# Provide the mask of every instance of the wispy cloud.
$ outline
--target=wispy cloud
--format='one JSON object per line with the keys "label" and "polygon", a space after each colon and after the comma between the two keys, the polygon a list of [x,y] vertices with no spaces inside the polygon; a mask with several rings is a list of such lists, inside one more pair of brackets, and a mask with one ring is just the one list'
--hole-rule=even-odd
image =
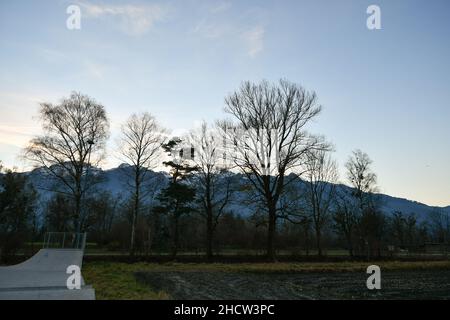
{"label": "wispy cloud", "polygon": [[19,148],[24,147],[27,143],[35,134],[39,132],[39,128],[31,126],[6,126],[0,125],[0,143],[3,144],[13,146]]}
{"label": "wispy cloud", "polygon": [[244,50],[247,55],[252,58],[256,57],[264,49],[265,23],[263,22],[264,16],[258,11],[253,9],[249,12],[230,12],[231,2],[223,1],[203,9],[203,14],[199,20],[191,31],[192,33],[209,40],[223,43],[227,43],[231,46],[237,46]]}
{"label": "wispy cloud", "polygon": [[265,30],[263,26],[259,25],[258,25],[243,33],[242,37],[246,44],[247,49],[247,53],[250,57],[254,57],[263,50],[264,46],[264,38]]}
{"label": "wispy cloud", "polygon": [[112,17],[118,22],[119,28],[124,32],[130,35],[139,36],[144,34],[151,30],[152,27],[158,22],[162,21],[167,17],[168,11],[168,5],[156,4],[134,5],[130,4],[124,5],[98,4],[94,4],[84,1],[78,3],[81,7],[83,16],[90,18]]}
{"label": "wispy cloud", "polygon": [[227,1],[223,1],[216,4],[210,9],[210,12],[214,14],[226,11],[231,7],[231,3]]}
{"label": "wispy cloud", "polygon": [[[61,93],[57,91],[50,92],[44,89],[28,90],[24,88],[21,92],[17,91],[0,91],[0,108],[1,112],[0,123],[0,128],[4,130],[8,129],[11,133],[12,128],[17,128],[19,123],[22,128],[40,128],[33,117],[37,116],[39,104],[45,101],[52,101],[57,100]],[[18,132],[26,132],[21,129]],[[43,90],[40,92],[36,92],[39,90]]]}

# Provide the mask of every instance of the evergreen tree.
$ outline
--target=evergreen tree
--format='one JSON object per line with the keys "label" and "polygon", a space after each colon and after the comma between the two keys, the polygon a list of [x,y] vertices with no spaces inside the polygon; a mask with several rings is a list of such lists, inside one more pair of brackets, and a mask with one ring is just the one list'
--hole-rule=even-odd
{"label": "evergreen tree", "polygon": [[162,190],[161,194],[157,198],[160,203],[161,204],[154,209],[157,213],[167,214],[172,227],[171,233],[172,239],[172,253],[174,257],[177,255],[179,244],[179,236],[180,232],[179,227],[181,217],[193,211],[193,207],[189,205],[195,200],[195,189],[184,183],[171,182],[168,187]]}
{"label": "evergreen tree", "polygon": [[0,259],[6,260],[8,256],[12,255],[19,249],[26,239],[28,233],[31,228],[35,209],[36,194],[33,188],[28,184],[26,176],[7,169],[5,174],[0,177]]}

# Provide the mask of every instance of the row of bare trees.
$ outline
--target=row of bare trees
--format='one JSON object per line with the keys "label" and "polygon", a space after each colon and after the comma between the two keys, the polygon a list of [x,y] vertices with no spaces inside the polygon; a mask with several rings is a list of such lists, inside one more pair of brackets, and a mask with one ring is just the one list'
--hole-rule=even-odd
{"label": "row of bare trees", "polygon": [[[306,91],[302,86],[283,80],[274,84],[263,81],[259,83],[244,82],[238,90],[225,98],[225,112],[232,118],[217,122],[213,127],[205,123],[182,139],[168,137],[168,131],[162,127],[150,113],[133,114],[122,126],[119,148],[121,159],[133,168],[129,182],[133,206],[130,227],[130,253],[134,254],[137,222],[147,199],[155,195],[155,181],[151,180],[150,171],[163,163],[168,168],[171,179],[167,188],[159,193],[157,200],[171,210],[175,218],[190,207],[186,201],[195,196],[201,203],[201,209],[196,209],[204,218],[206,226],[206,245],[208,258],[212,257],[214,232],[221,217],[237,190],[232,180],[235,172],[242,173],[250,187],[258,208],[263,214],[263,222],[267,227],[267,255],[270,260],[275,260],[275,241],[279,220],[285,220],[300,223],[312,222],[319,254],[322,254],[321,237],[325,225],[333,218],[339,230],[348,240],[349,246],[353,245],[354,229],[364,212],[374,207],[370,196],[375,189],[376,177],[370,170],[370,158],[358,150],[347,164],[348,178],[353,187],[351,194],[338,194],[335,185],[338,179],[336,163],[329,157],[333,147],[322,137],[308,132],[308,125],[322,110],[315,93]],[[26,158],[42,169],[57,182],[51,189],[56,192],[70,196],[74,203],[72,215],[74,231],[83,231],[90,212],[82,203],[100,180],[97,168],[105,157],[105,148],[109,135],[109,123],[104,106],[79,93],[73,93],[69,98],[56,105],[45,103],[41,105],[40,116],[44,133],[32,140],[25,152]],[[291,186],[301,177],[307,186],[307,195],[300,197]],[[176,147],[181,145],[194,147],[193,156],[189,157],[190,149]],[[194,195],[185,187],[190,185],[195,185]]]}

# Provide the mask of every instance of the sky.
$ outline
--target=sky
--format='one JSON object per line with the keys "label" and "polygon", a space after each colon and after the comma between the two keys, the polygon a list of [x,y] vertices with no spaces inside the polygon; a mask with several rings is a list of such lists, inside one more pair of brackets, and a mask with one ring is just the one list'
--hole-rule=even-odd
{"label": "sky", "polygon": [[[6,166],[25,170],[30,166],[19,157],[21,150],[33,136],[41,132],[37,114],[41,101],[56,103],[75,90],[88,95],[105,106],[111,121],[111,139],[108,147],[113,154],[121,123],[133,112],[148,111],[175,134],[180,134],[204,121],[212,122],[227,116],[223,111],[225,96],[238,89],[243,80],[251,81],[287,79],[317,93],[323,111],[309,128],[311,132],[324,135],[335,147],[334,155],[340,167],[341,179],[345,183],[344,165],[353,149],[361,149],[372,158],[380,192],[437,206],[450,206],[450,2],[446,0],[420,1],[411,0],[273,1],[202,1],[198,0],[162,1],[25,0],[17,1],[0,0],[0,158]],[[373,4],[380,8],[381,29],[369,30],[366,24],[368,6]],[[78,5],[81,13],[81,29],[68,30],[66,22],[70,15],[66,11],[70,5]],[[104,168],[116,166],[118,159],[111,156]]]}

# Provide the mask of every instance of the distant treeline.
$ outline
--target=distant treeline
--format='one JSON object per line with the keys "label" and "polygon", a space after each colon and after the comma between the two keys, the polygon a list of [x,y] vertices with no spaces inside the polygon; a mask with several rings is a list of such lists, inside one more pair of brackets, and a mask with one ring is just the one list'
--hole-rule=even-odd
{"label": "distant treeline", "polygon": [[[333,146],[323,136],[311,134],[307,129],[309,124],[321,111],[316,94],[286,80],[273,84],[263,81],[259,83],[244,82],[239,89],[225,98],[225,111],[232,119],[220,120],[213,124],[205,123],[181,137],[172,137],[149,112],[131,115],[123,124],[116,152],[128,166],[126,190],[120,198],[106,192],[97,192],[95,186],[102,180],[97,170],[106,156],[106,143],[109,138],[109,121],[105,107],[86,95],[74,93],[57,104],[42,103],[40,110],[43,134],[32,139],[22,156],[47,176],[53,195],[49,201],[40,200],[26,176],[4,169],[0,177],[0,255],[4,259],[18,251],[27,242],[40,241],[45,231],[88,232],[88,240],[104,250],[127,251],[130,255],[167,253],[175,257],[180,252],[204,252],[209,260],[219,252],[246,250],[261,251],[273,262],[279,250],[293,254],[313,252],[319,256],[331,249],[346,249],[350,255],[373,257],[398,250],[417,248],[428,242],[448,243],[450,232],[450,216],[441,212],[431,214],[429,221],[419,223],[413,214],[396,212],[388,216],[383,213],[377,195],[377,178],[371,167],[372,161],[366,153],[355,149],[346,163],[346,181],[350,188],[336,189],[339,176],[336,162],[332,158]],[[152,167],[166,166],[168,174],[160,181],[150,174]],[[234,211],[236,202],[250,209],[251,214],[244,216]],[[300,179],[304,185],[301,191],[295,185]]]}

